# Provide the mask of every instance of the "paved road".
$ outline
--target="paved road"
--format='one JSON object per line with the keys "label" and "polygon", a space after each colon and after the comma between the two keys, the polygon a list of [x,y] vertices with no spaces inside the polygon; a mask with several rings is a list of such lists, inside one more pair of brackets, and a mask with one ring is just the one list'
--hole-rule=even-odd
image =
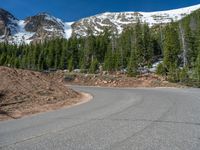
{"label": "paved road", "polygon": [[112,89],[108,88],[74,87],[75,90],[91,93],[94,97],[94,99],[87,103],[67,109],[64,109],[23,118],[18,120],[13,120],[2,122],[0,122],[0,149],[3,150],[15,149],[20,150],[100,150],[200,150],[200,91],[197,89]]}

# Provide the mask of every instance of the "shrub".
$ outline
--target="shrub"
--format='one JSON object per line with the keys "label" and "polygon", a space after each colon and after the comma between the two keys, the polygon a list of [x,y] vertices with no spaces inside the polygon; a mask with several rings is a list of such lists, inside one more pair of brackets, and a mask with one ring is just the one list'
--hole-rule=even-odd
{"label": "shrub", "polygon": [[167,72],[163,64],[161,63],[157,66],[156,73],[156,74],[164,76],[164,74],[165,76]]}

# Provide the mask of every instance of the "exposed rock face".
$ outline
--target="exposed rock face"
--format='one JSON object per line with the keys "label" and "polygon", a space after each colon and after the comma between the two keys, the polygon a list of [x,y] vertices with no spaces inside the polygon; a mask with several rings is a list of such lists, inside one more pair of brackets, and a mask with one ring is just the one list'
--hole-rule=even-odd
{"label": "exposed rock face", "polygon": [[108,28],[115,32],[115,33],[120,34],[123,30],[123,29],[136,23],[139,21],[142,23],[146,23],[151,27],[157,24],[164,24],[168,23],[172,21],[178,21],[190,14],[194,11],[200,9],[200,5],[196,5],[194,6],[171,10],[155,12],[127,12],[109,13],[111,12],[104,13],[90,17],[84,18],[76,22],[72,25],[73,32],[72,33],[73,36],[77,35],[82,36],[87,36],[88,31],[92,31],[94,33],[93,34],[97,35],[102,32],[104,28]]}
{"label": "exposed rock face", "polygon": [[107,28],[111,29],[114,33],[119,34],[121,33],[124,28],[133,24],[140,20],[142,15],[138,13],[104,13],[98,15],[82,19],[80,21],[76,22],[72,25],[73,31],[73,35],[86,36],[88,31],[91,31],[96,35],[100,34],[105,28]]}
{"label": "exposed rock face", "polygon": [[72,25],[73,30],[72,34],[74,35],[85,36],[87,35],[88,31],[92,31],[95,35],[97,35],[102,32],[104,28],[108,28],[110,29],[117,34],[118,34],[122,33],[123,29],[136,23],[139,21],[142,23],[146,23],[151,27],[157,24],[165,24],[173,21],[177,21],[180,20],[187,15],[188,15],[199,8],[200,8],[200,4],[198,7],[191,7],[180,9],[167,11],[155,12],[147,12],[149,13],[143,12],[129,12],[109,13],[109,12],[86,18],[84,18],[76,22]]}
{"label": "exposed rock face", "polygon": [[34,16],[29,17],[24,20],[20,20],[16,19],[13,15],[6,11],[2,9],[0,9],[0,42],[8,42],[14,44],[21,44],[25,43],[26,44],[39,42],[43,42],[43,41],[58,37],[59,38],[65,38],[65,30],[66,24],[61,21],[61,20],[50,15],[46,13],[40,13]]}
{"label": "exposed rock face", "polygon": [[17,25],[18,27],[17,23],[18,21],[12,14],[5,10],[0,8],[0,39],[2,40],[4,40],[2,39],[7,40],[8,37],[13,34],[17,32]]}
{"label": "exposed rock face", "polygon": [[[168,23],[172,21],[176,21],[180,20],[194,11],[200,9],[200,4],[194,6],[178,9],[165,11],[155,12],[127,12],[111,13],[109,12],[81,19],[81,20],[72,23],[68,22],[63,22],[59,19],[52,16],[46,13],[40,13],[34,16],[29,17],[24,20],[20,20],[16,19],[13,15],[6,11],[7,10],[0,9],[0,42],[8,42],[14,44],[20,44],[24,43],[27,44],[31,43],[40,42],[54,38],[69,38],[72,36],[77,36],[79,37],[88,35],[88,33],[93,33],[94,35],[98,35],[106,28],[110,29],[117,34],[121,34],[124,29],[128,26],[131,26],[139,21],[142,23],[147,23],[150,27],[159,24],[164,24]],[[193,22],[192,26],[196,26]]]}
{"label": "exposed rock face", "polygon": [[34,35],[30,38],[35,42],[42,42],[43,40],[58,37],[64,37],[64,24],[61,20],[54,17],[46,13],[41,13],[35,16],[29,17],[25,19],[25,27],[24,27],[27,32],[34,32]]}

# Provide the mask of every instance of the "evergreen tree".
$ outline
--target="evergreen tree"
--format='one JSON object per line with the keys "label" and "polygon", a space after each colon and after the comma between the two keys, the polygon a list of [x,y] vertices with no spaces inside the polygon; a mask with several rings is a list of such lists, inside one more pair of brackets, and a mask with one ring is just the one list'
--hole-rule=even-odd
{"label": "evergreen tree", "polygon": [[135,27],[135,35],[134,39],[131,40],[134,40],[135,54],[137,58],[137,62],[139,66],[142,66],[144,63],[145,62],[144,57],[144,46],[142,32],[142,26],[140,22],[138,20],[138,22]]}
{"label": "evergreen tree", "polygon": [[179,65],[180,46],[179,42],[179,38],[177,30],[177,29],[173,24],[168,26],[167,26],[165,30],[165,37],[163,45],[164,51],[164,62],[163,60],[164,66],[167,68],[168,72],[171,68],[171,70],[175,69],[174,67]]}
{"label": "evergreen tree", "polygon": [[73,58],[71,56],[70,59],[68,61],[68,69],[70,73],[74,68],[73,62]]}
{"label": "evergreen tree", "polygon": [[196,77],[198,82],[200,82],[200,50],[196,60],[195,67],[195,71]]}
{"label": "evergreen tree", "polygon": [[179,79],[180,77],[180,82],[183,83],[187,83],[189,81],[189,77],[188,73],[189,71],[188,67],[185,67],[181,69],[180,72]]}
{"label": "evergreen tree", "polygon": [[164,67],[163,63],[161,63],[157,66],[156,70],[156,74],[163,76],[165,76],[167,72],[166,71],[165,67]]}
{"label": "evergreen tree", "polygon": [[103,65],[104,70],[109,71],[113,71],[113,59],[114,61],[113,56],[112,50],[111,46],[112,48],[111,43],[108,47],[106,55],[105,54],[104,67]]}
{"label": "evergreen tree", "polygon": [[134,76],[135,77],[138,73],[138,62],[137,64],[138,60],[137,62],[137,56],[135,50],[136,49],[133,49],[131,55],[130,60],[129,58],[128,71],[128,75],[130,76]]}
{"label": "evergreen tree", "polygon": [[144,24],[143,29],[143,45],[144,49],[143,47],[144,58],[145,64],[148,64],[146,65],[150,66],[152,65],[153,53],[153,49],[152,38],[150,30],[148,25],[146,24]]}
{"label": "evergreen tree", "polygon": [[96,73],[97,69],[98,71],[98,60],[96,58],[94,59],[93,60],[91,63],[90,67],[89,72],[93,74]]}

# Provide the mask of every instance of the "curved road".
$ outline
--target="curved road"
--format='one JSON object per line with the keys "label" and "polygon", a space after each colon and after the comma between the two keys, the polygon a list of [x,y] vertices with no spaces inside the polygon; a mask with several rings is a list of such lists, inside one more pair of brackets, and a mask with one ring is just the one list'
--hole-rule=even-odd
{"label": "curved road", "polygon": [[35,115],[16,120],[12,120],[0,122],[0,149],[3,150],[33,150],[116,150],[200,150],[200,91],[197,89],[177,89],[173,88],[138,89],[120,89],[85,87],[72,87],[76,90],[91,93],[94,97],[94,99],[87,103],[70,108]]}

